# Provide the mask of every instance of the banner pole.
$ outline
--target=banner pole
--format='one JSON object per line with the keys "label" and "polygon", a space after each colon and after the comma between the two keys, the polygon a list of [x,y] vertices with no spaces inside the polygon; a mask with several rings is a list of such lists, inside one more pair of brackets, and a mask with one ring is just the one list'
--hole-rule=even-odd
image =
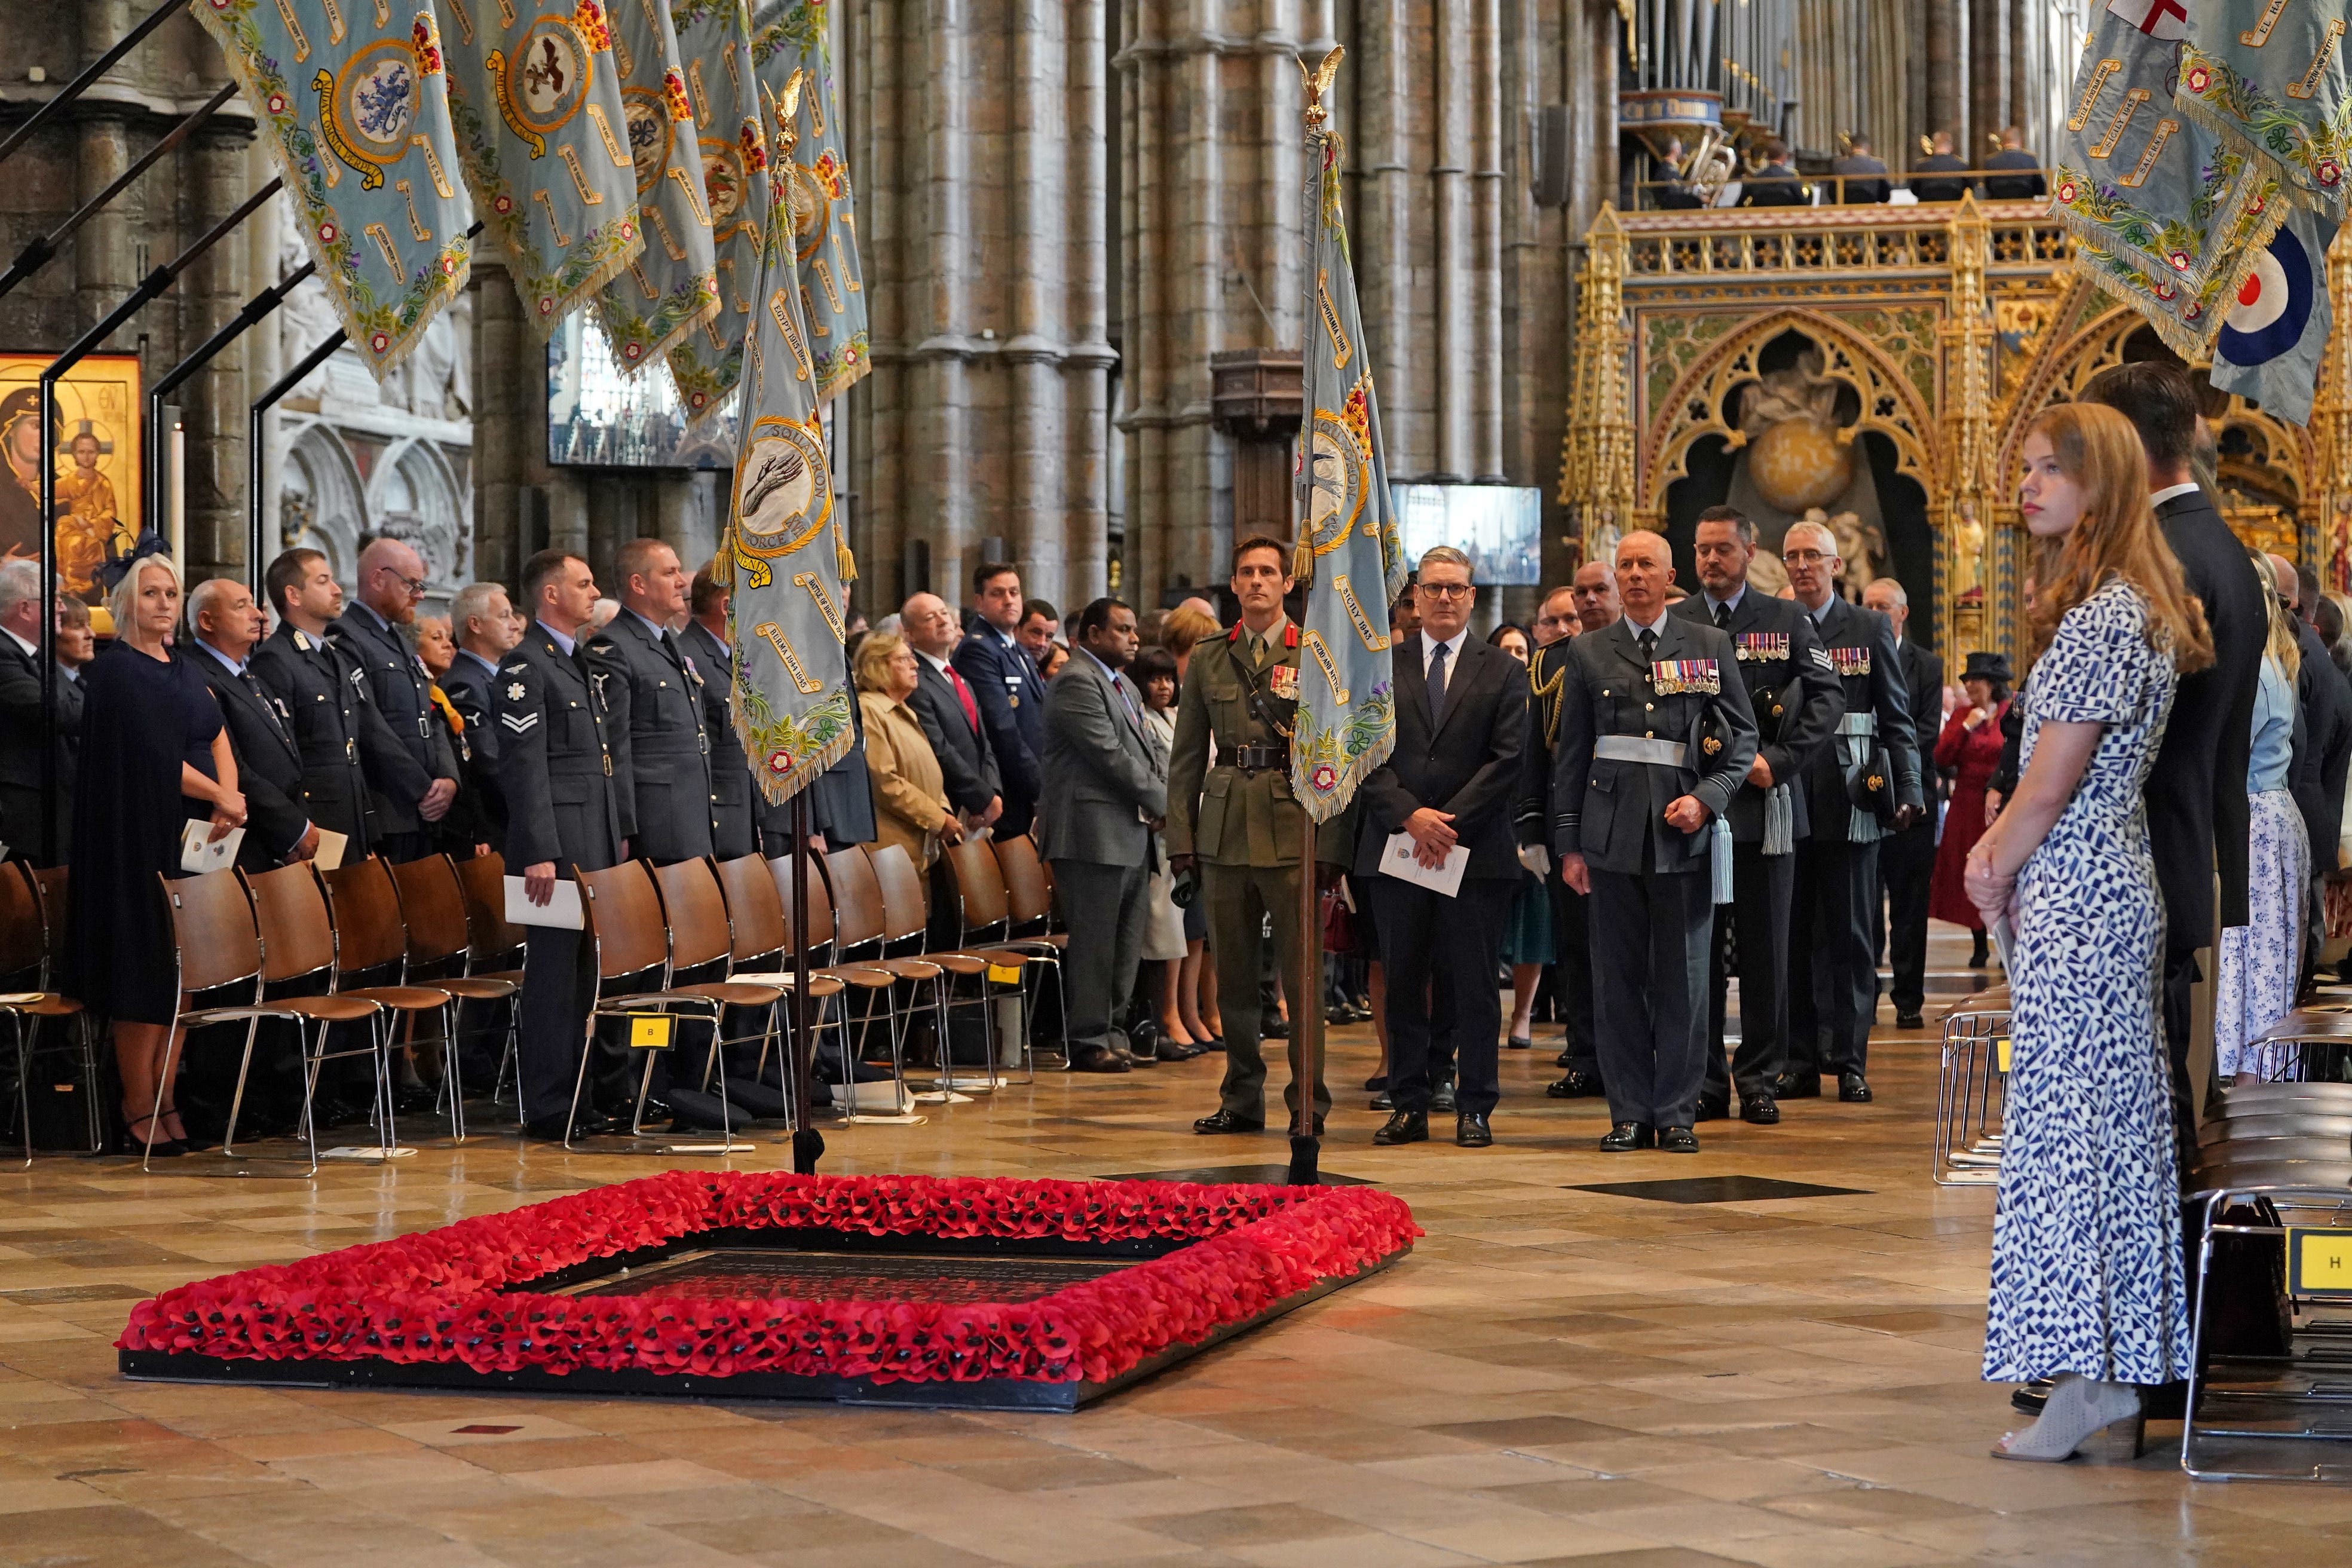
{"label": "banner pole", "polygon": [[[809,1032],[808,887],[811,820],[807,788],[803,789],[791,800],[793,858],[791,904],[793,988],[792,996],[793,1029],[788,1049],[793,1079],[793,1169],[796,1174],[814,1174],[825,1145],[812,1118],[812,1045]],[[849,1093],[855,1094],[856,1060],[845,1059],[844,1076]],[[845,1029],[841,1045],[845,1056],[849,1049]]]}
{"label": "banner pole", "polygon": [[[1291,985],[1289,1044],[1294,1105],[1287,1183],[1293,1185],[1318,1185],[1319,1136],[1315,1124],[1315,1086],[1319,1080],[1321,994],[1320,928],[1316,868],[1317,821],[1303,798],[1297,804],[1302,816],[1298,903],[1298,970]],[[1303,73],[1306,168],[1302,190],[1302,240],[1308,253],[1302,269],[1301,360],[1302,392],[1308,384],[1307,360],[1316,314],[1314,270],[1315,226],[1319,217],[1319,155],[1326,113],[1313,78]],[[1311,593],[1314,555],[1302,541],[1311,520],[1310,492],[1312,397],[1304,402],[1299,445],[1294,454],[1294,537],[1302,542],[1294,557],[1305,566],[1295,585],[1303,597]]]}

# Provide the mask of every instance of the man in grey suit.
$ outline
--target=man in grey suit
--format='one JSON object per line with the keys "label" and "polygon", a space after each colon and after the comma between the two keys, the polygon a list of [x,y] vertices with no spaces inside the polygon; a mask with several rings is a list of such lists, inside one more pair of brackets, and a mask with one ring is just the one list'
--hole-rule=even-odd
{"label": "man in grey suit", "polygon": [[900,613],[901,633],[918,657],[919,682],[908,703],[922,723],[939,762],[949,800],[970,826],[994,823],[1004,810],[1000,766],[985,728],[975,693],[949,660],[962,635],[954,612],[937,595],[919,592],[907,600]]}
{"label": "man in grey suit", "polygon": [[1040,801],[1041,852],[1052,864],[1071,936],[1064,958],[1067,1014],[1066,1035],[1075,1068],[1118,1073],[1154,1058],[1130,1058],[1114,1017],[1133,990],[1139,966],[1154,837],[1167,813],[1167,758],[1147,731],[1139,695],[1120,673],[1139,649],[1136,616],[1129,605],[1106,596],[1081,611],[1070,663],[1048,687]]}

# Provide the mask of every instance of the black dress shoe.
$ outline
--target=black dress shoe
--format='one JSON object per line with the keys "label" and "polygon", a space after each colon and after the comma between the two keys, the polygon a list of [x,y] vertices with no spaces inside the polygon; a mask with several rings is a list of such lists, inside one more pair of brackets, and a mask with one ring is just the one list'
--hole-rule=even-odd
{"label": "black dress shoe", "polygon": [[1600,1140],[1599,1147],[1601,1152],[1613,1152],[1649,1149],[1655,1146],[1654,1133],[1651,1125],[1632,1121],[1613,1123],[1612,1131]]}
{"label": "black dress shoe", "polygon": [[1839,1076],[1838,1100],[1846,1103],[1869,1103],[1873,1099],[1872,1091],[1864,1075],[1859,1072],[1844,1072]]}
{"label": "black dress shoe", "polygon": [[[566,1116],[558,1114],[524,1121],[522,1125],[524,1135],[535,1141],[562,1143],[566,1138]],[[600,1115],[591,1114],[583,1117],[570,1131],[574,1139],[607,1135],[625,1131],[623,1127]]]}
{"label": "black dress shoe", "polygon": [[1373,1135],[1372,1142],[1376,1146],[1391,1146],[1428,1141],[1428,1117],[1426,1111],[1397,1110]]}
{"label": "black dress shoe", "polygon": [[1385,1090],[1389,1086],[1387,1073],[1380,1073],[1368,1078],[1362,1087],[1368,1091],[1376,1092]]}
{"label": "black dress shoe", "polygon": [[1571,1051],[1564,1048],[1555,1058],[1555,1065],[1564,1068],[1571,1068],[1574,1058]]}
{"label": "black dress shoe", "polygon": [[1696,1110],[1696,1121],[1702,1121],[1726,1119],[1729,1116],[1728,1100],[1721,1102],[1701,1100]]}
{"label": "black dress shoe", "polygon": [[1223,1109],[1197,1120],[1192,1124],[1194,1132],[1201,1134],[1250,1133],[1262,1132],[1265,1129],[1265,1121],[1241,1117]]}
{"label": "black dress shoe", "polygon": [[1741,1119],[1748,1123],[1762,1126],[1777,1125],[1780,1119],[1775,1097],[1769,1093],[1759,1093],[1743,1097],[1741,1103]]}
{"label": "black dress shoe", "polygon": [[1783,1074],[1776,1083],[1774,1092],[1776,1100],[1820,1098],[1822,1093],[1821,1079],[1817,1073],[1801,1074]]}
{"label": "black dress shoe", "polygon": [[1290,1031],[1288,1022],[1277,1016],[1267,1016],[1262,1020],[1259,1037],[1263,1039],[1288,1039]]}
{"label": "black dress shoe", "polygon": [[1157,1065],[1159,1059],[1154,1047],[1148,1047],[1139,1052],[1132,1049],[1121,1048],[1117,1053],[1130,1069],[1153,1067]]}
{"label": "black dress shoe", "polygon": [[1922,1029],[1926,1026],[1922,1011],[1897,1011],[1895,1023],[1897,1028],[1907,1030]]}
{"label": "black dress shoe", "polygon": [[1442,1114],[1454,1112],[1457,1109],[1455,1082],[1451,1079],[1443,1079],[1437,1083],[1433,1090],[1429,1110]]}
{"label": "black dress shoe", "polygon": [[1597,1078],[1585,1072],[1570,1069],[1562,1078],[1546,1086],[1545,1093],[1549,1098],[1560,1099],[1594,1098],[1603,1095],[1603,1087]]}
{"label": "black dress shoe", "polygon": [[1465,1111],[1457,1116],[1454,1141],[1458,1146],[1468,1148],[1482,1148],[1491,1146],[1493,1140],[1488,1114]]}
{"label": "black dress shoe", "polygon": [[1193,1044],[1181,1044],[1170,1041],[1163,1035],[1155,1048],[1154,1055],[1157,1060],[1166,1062],[1178,1062],[1189,1060],[1203,1054],[1203,1047]]}
{"label": "black dress shoe", "polygon": [[1385,1089],[1372,1096],[1368,1108],[1374,1110],[1389,1110],[1393,1109],[1392,1097]]}
{"label": "black dress shoe", "polygon": [[1667,1127],[1658,1133],[1658,1147],[1662,1152],[1678,1153],[1696,1153],[1700,1147],[1692,1129],[1684,1127]]}
{"label": "black dress shoe", "polygon": [[436,1095],[431,1088],[421,1083],[396,1086],[394,1092],[394,1107],[396,1113],[402,1115],[415,1115],[431,1110],[436,1103]]}
{"label": "black dress shoe", "polygon": [[1129,1059],[1124,1052],[1103,1045],[1095,1045],[1080,1048],[1071,1063],[1073,1070],[1093,1073],[1124,1073],[1130,1070]]}

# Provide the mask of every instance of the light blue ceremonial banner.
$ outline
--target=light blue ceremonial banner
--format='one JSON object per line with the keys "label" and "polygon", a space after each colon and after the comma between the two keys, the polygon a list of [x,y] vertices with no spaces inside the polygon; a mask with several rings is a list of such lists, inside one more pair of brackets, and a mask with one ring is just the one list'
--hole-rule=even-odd
{"label": "light blue ceremonial banner", "polygon": [[646,246],[627,273],[610,281],[597,298],[597,314],[618,365],[626,373],[660,362],[672,347],[719,310],[712,232],[703,184],[697,130],[667,0],[613,0],[611,36],[640,216],[646,226]]}
{"label": "light blue ceremonial banner", "polygon": [[2079,264],[2092,282],[2142,311],[2168,345],[2191,362],[2202,359],[2219,325],[2220,307],[2242,282],[2286,211],[2277,176],[2174,101],[2188,31],[2180,0],[2108,0],[2097,12],[2067,100],[2052,176],[2054,212],[2087,250]]}
{"label": "light blue ceremonial banner", "polygon": [[458,184],[440,40],[432,3],[368,7],[329,0],[199,0],[194,15],[221,47],[300,216],[304,240],[352,346],[380,380],[417,343],[433,317],[464,288],[468,277],[470,203]]}
{"label": "light blue ceremonial banner", "polygon": [[631,264],[642,249],[635,167],[625,142],[621,91],[608,23],[599,0],[575,0],[570,8],[537,9],[538,0],[438,0],[448,13],[449,98],[459,157],[486,232],[502,251],[526,318],[541,339]]}
{"label": "light blue ceremonial banner", "polygon": [[845,390],[870,371],[867,320],[851,184],[826,33],[829,0],[793,0],[757,19],[752,44],[753,64],[765,89],[780,105],[791,100],[786,89],[793,74],[803,78],[795,110],[778,129],[774,142],[774,174],[786,184],[785,196],[821,404]]}
{"label": "light blue ceremonial banner", "polygon": [[2222,5],[2208,1],[2190,9],[2179,68],[2178,105],[2282,179],[2296,201],[2341,221],[2348,164],[2352,163],[2352,60],[2347,58],[2347,0],[2243,0]]}
{"label": "light blue ceremonial banner", "polygon": [[2332,328],[2332,301],[2326,276],[2326,256],[2338,226],[2332,219],[2298,209],[2280,226],[2224,315],[2209,375],[2215,387],[2253,399],[2266,414],[2307,426],[2321,374],[2324,351]]}
{"label": "light blue ceremonial banner", "polygon": [[769,153],[759,87],[750,53],[750,14],[744,0],[671,0],[671,10],[699,138],[707,205],[713,227],[720,309],[670,352],[669,365],[690,424],[718,412],[740,379],[747,328],[751,326],[760,282],[765,219],[771,206]]}
{"label": "light blue ceremonial banner", "polygon": [[1372,373],[1362,330],[1341,203],[1341,138],[1323,129],[1318,106],[1342,55],[1335,48],[1307,86],[1309,174],[1306,188],[1311,290],[1304,342],[1304,406],[1298,447],[1302,500],[1297,575],[1307,584],[1292,755],[1293,794],[1316,823],[1345,810],[1362,779],[1387,759],[1393,746],[1394,711],[1387,609],[1407,575],[1383,457]]}
{"label": "light blue ceremonial banner", "polygon": [[762,793],[771,803],[785,803],[847,751],[855,740],[842,613],[845,582],[856,575],[835,514],[794,258],[779,192],[768,222],[744,361],[740,445],[726,542],[720,551],[733,574],[730,616],[734,658],[732,704],[736,728]]}

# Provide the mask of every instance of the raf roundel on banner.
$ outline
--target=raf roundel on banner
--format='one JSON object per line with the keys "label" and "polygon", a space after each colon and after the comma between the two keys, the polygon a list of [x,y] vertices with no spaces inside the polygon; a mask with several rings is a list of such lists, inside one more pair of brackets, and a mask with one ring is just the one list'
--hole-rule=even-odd
{"label": "raf roundel on banner", "polygon": [[2240,288],[2234,304],[2225,317],[2217,346],[2218,355],[2238,365],[2250,366],[2264,363],[2292,349],[2300,341],[2312,311],[2315,281],[2313,262],[2290,227],[2281,229]]}

